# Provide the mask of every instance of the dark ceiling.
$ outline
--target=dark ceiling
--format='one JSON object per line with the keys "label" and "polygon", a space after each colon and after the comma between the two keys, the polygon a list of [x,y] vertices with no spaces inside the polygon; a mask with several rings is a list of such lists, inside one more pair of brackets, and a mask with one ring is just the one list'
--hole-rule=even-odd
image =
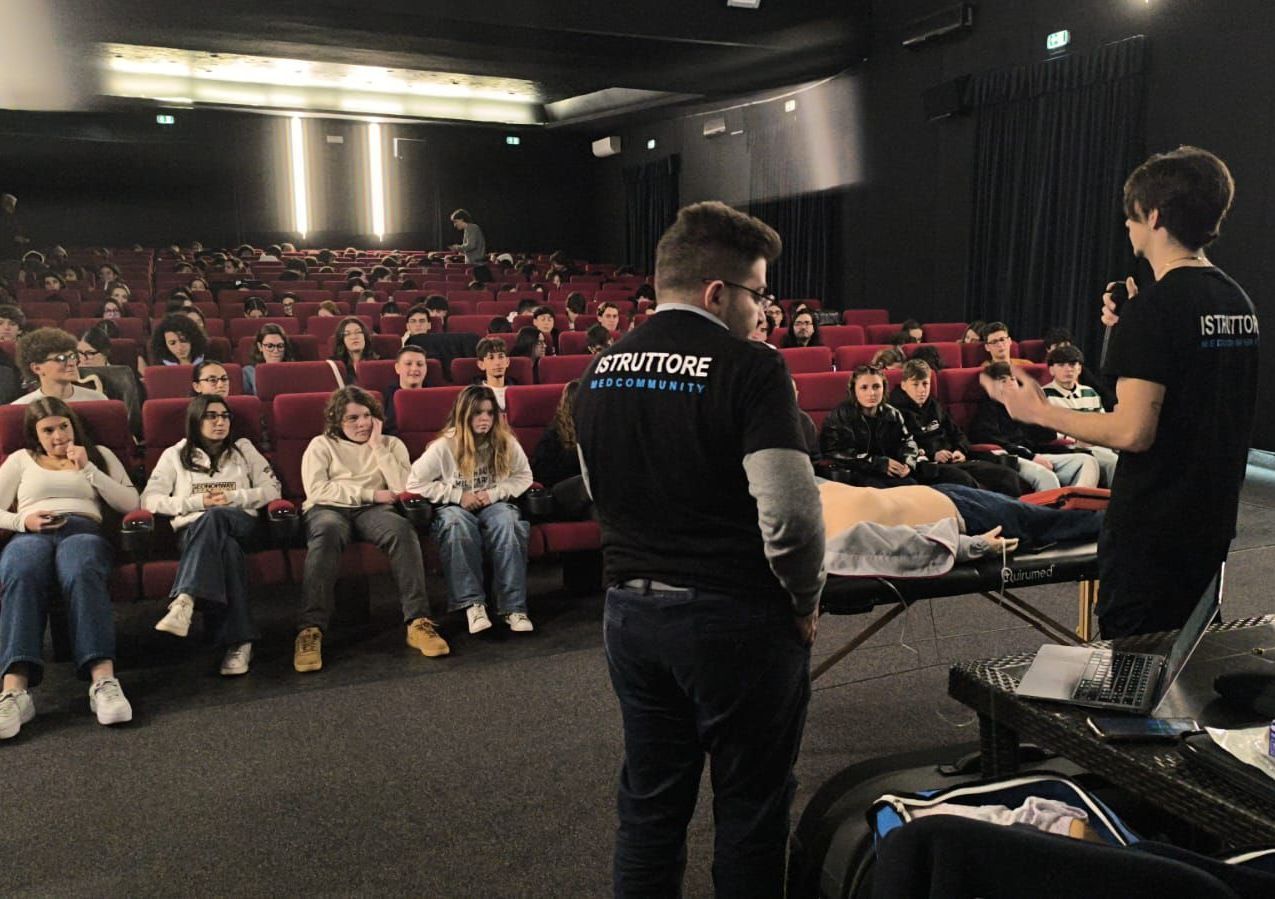
{"label": "dark ceiling", "polygon": [[[867,55],[869,0],[762,0],[759,10],[728,8],[724,0],[644,0],[640,2],[592,2],[588,0],[452,0],[448,3],[381,0],[336,3],[329,0],[238,0],[193,4],[162,0],[103,0],[73,4],[77,30],[85,40],[520,78],[540,84],[547,108],[545,120],[565,125],[628,108],[733,95],[813,79],[845,69]],[[557,102],[618,88],[591,104]]]}

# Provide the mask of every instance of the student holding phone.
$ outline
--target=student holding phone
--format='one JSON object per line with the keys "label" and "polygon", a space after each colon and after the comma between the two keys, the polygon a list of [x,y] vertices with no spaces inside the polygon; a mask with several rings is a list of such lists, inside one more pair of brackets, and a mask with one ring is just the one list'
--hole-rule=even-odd
{"label": "student holding phone", "polygon": [[0,695],[0,739],[12,738],[36,713],[29,689],[39,685],[43,675],[42,647],[45,622],[54,593],[59,591],[68,610],[75,663],[79,676],[91,679],[90,706],[103,726],[131,721],[132,710],[114,673],[115,639],[113,617],[107,583],[113,562],[113,547],[102,534],[103,503],[121,514],[137,508],[138,496],[118,458],[107,448],[98,448],[69,404],[57,398],[43,398],[29,404],[24,421],[26,448],[11,454],[0,467],[0,509],[17,511],[0,511],[0,528],[16,532],[0,555],[0,581],[4,586],[4,600],[0,607],[0,670],[4,680]]}

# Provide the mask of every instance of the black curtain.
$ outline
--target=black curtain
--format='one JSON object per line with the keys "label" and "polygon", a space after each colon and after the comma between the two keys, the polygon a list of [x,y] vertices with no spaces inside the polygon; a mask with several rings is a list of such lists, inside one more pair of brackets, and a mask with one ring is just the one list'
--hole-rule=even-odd
{"label": "black curtain", "polygon": [[750,172],[749,213],[773,227],[783,240],[783,255],[769,268],[767,280],[772,293],[781,298],[800,299],[813,298],[821,300],[825,307],[840,308],[841,304],[834,280],[833,254],[837,245],[836,229],[840,196],[835,190],[811,191],[807,187],[810,176],[809,147],[802,141],[802,132],[784,121],[755,126],[749,131]]}
{"label": "black curtain", "polygon": [[640,272],[653,273],[656,246],[661,235],[674,222],[679,206],[679,180],[680,158],[677,154],[638,166],[631,166],[623,168],[626,208],[626,261]]}
{"label": "black curtain", "polygon": [[1099,331],[1099,297],[1106,282],[1133,272],[1124,226],[1121,198],[1123,181],[1144,155],[1144,79],[1145,37],[1133,37],[1084,56],[1068,57],[1036,65],[1000,70],[972,77],[966,94],[977,114],[973,209],[965,308],[967,317],[1006,321],[1019,338],[1037,338],[1051,325],[1069,327],[1084,347],[1094,347]]}

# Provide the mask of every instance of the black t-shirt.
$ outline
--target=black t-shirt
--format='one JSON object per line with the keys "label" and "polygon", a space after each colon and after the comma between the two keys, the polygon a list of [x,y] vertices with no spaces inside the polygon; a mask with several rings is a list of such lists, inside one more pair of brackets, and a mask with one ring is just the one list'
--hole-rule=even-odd
{"label": "black t-shirt", "polygon": [[1120,536],[1120,545],[1162,550],[1167,546],[1196,547],[1234,536],[1239,494],[1244,475],[1256,404],[1259,345],[1258,321],[1252,303],[1241,287],[1217,268],[1184,267],[1168,271],[1164,277],[1126,304],[1111,337],[1107,366],[1109,376],[1141,379],[1164,385],[1165,394],[1154,442],[1145,453],[1121,452],[1105,524]]}
{"label": "black t-shirt", "polygon": [[743,458],[753,452],[775,448],[806,452],[790,377],[781,356],[770,347],[732,336],[725,327],[693,311],[665,308],[598,356],[582,377],[575,408],[577,434],[603,534],[604,562],[608,584],[639,577],[740,596],[785,596],[764,555],[756,502],[749,493]]}

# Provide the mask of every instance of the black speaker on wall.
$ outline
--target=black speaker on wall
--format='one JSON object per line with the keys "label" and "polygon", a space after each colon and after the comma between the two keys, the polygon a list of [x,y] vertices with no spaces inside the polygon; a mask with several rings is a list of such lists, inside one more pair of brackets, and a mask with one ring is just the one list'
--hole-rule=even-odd
{"label": "black speaker on wall", "polygon": [[932,121],[970,113],[970,109],[965,96],[970,75],[963,75],[925,90],[922,95],[923,106],[927,120]]}

